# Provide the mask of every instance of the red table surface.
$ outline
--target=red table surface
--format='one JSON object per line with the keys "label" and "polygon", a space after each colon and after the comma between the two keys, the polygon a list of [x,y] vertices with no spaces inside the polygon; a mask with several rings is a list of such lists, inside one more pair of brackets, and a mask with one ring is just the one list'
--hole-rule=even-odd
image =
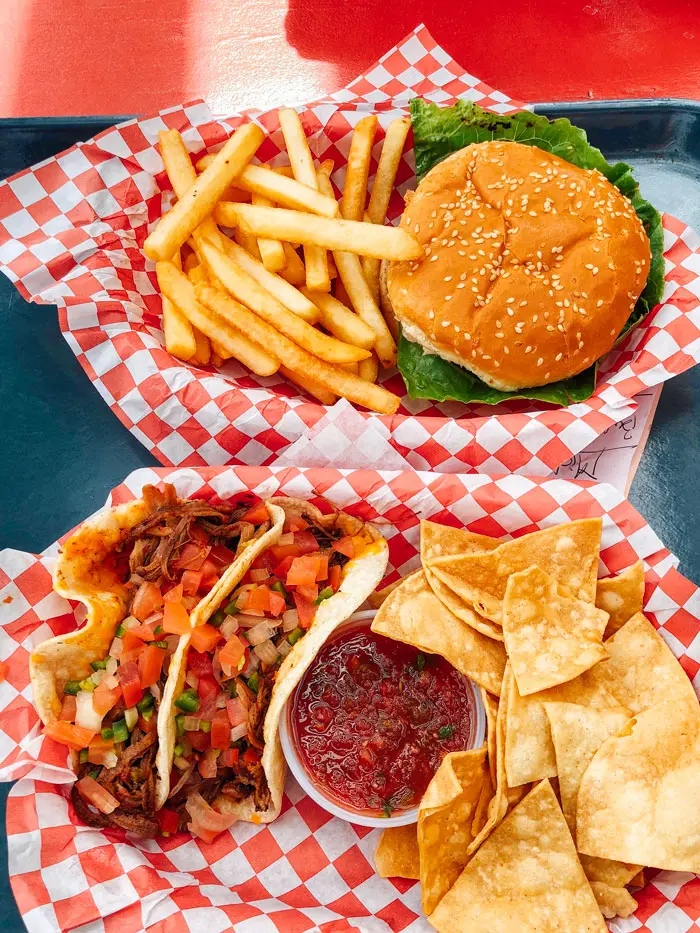
{"label": "red table surface", "polygon": [[451,0],[147,0],[0,0],[0,117],[17,116],[144,113],[202,96],[220,113],[249,106],[266,108],[282,102],[302,102],[343,86],[423,20],[436,38],[462,65],[488,83],[526,101],[655,96],[697,97],[700,86],[700,2],[691,0]]}

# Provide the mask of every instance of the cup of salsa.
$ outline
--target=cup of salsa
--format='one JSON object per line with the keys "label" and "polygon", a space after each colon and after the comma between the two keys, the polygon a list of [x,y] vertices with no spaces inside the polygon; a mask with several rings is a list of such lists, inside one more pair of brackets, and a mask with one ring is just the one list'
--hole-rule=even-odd
{"label": "cup of salsa", "polygon": [[356,824],[377,827],[405,825],[417,821],[419,801],[446,753],[479,747],[484,743],[486,719],[478,688],[440,656],[429,654],[370,631],[374,611],[358,613],[337,629],[324,644],[287,703],[280,724],[281,743],[289,767],[302,788],[326,811]]}

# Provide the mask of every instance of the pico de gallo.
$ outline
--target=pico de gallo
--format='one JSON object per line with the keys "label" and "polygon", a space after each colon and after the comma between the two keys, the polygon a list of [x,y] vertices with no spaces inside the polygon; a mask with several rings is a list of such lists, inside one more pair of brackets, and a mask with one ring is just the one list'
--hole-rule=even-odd
{"label": "pico de gallo", "polygon": [[269,528],[269,517],[263,503],[248,497],[233,504],[179,499],[172,485],[166,485],[163,490],[147,485],[143,494],[151,514],[131,529],[110,559],[128,594],[127,615],[116,630],[108,655],[91,663],[91,670],[80,680],[68,680],[63,686],[63,700],[59,719],[45,727],[45,733],[79,753],[78,780],[71,795],[79,817],[88,825],[119,827],[150,838],[164,829],[156,807],[157,715],[171,659],[182,635],[190,630],[190,613],[205,594],[216,585],[222,572],[231,564],[242,544]]}
{"label": "pico de gallo", "polygon": [[270,792],[261,760],[264,749],[264,722],[279,665],[312,624],[319,606],[340,588],[344,565],[372,542],[365,532],[349,537],[339,528],[318,524],[307,514],[287,514],[281,539],[258,556],[229,599],[206,624],[194,629],[188,654],[184,689],[175,700],[176,742],[170,796],[164,818],[181,829],[185,827],[207,841],[233,822],[233,816],[218,813],[210,804],[222,796],[236,802],[252,799],[256,810],[264,810],[270,801]]}

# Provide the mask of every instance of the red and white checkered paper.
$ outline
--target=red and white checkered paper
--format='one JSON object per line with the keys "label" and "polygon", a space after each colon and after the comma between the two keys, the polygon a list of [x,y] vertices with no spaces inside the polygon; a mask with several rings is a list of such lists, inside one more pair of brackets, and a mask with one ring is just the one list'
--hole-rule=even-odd
{"label": "red and white checkered paper", "polygon": [[[317,929],[330,933],[354,929],[367,933],[426,933],[431,929],[421,914],[418,883],[375,875],[372,857],[380,833],[333,818],[309,799],[289,776],[281,817],[265,828],[240,822],[209,846],[185,834],[155,841],[139,841],[118,830],[99,831],[79,824],[67,797],[70,774],[63,747],[41,736],[29,686],[28,655],[46,637],[75,628],[77,608],[51,591],[50,568],[59,544],[54,544],[39,556],[8,550],[0,554],[0,655],[9,665],[8,679],[0,685],[0,779],[19,779],[8,799],[7,821],[10,881],[29,933],[62,930],[121,933],[143,929],[171,933],[236,929],[237,933],[296,933]],[[264,496],[284,494],[332,504],[377,524],[390,543],[389,581],[419,565],[419,519],[426,518],[496,536],[516,536],[582,516],[601,516],[604,522],[600,574],[615,573],[642,557],[646,568],[646,609],[698,689],[700,685],[700,595],[696,586],[677,573],[677,561],[621,493],[610,485],[514,476],[251,467],[145,469],[132,473],[111,495],[113,505],[139,495],[144,484],[168,479],[182,496],[230,496],[247,489]],[[657,872],[641,893],[635,917],[610,923],[615,932],[684,933],[700,914],[700,882],[689,874]]]}
{"label": "red and white checkered paper", "polygon": [[[497,408],[405,400],[397,415],[385,417],[358,410],[342,401],[329,411],[277,375],[259,379],[232,360],[221,371],[187,365],[165,352],[161,324],[161,305],[153,264],[144,257],[141,244],[173,197],[156,146],[158,130],[178,127],[192,154],[215,150],[242,121],[254,119],[270,134],[257,154],[262,162],[287,161],[275,111],[238,113],[218,120],[201,100],[116,126],[0,184],[0,267],[28,300],[58,306],[62,332],[92,382],[118,418],[163,463],[169,465],[270,464],[295,441],[297,446],[287,451],[287,461],[349,467],[393,465],[450,472],[516,472],[545,476],[635,410],[634,395],[694,365],[700,354],[700,239],[680,221],[665,216],[667,273],[664,303],[605,361],[597,391],[589,401],[562,409],[516,401]],[[408,112],[408,99],[419,94],[444,105],[465,98],[503,114],[523,106],[462,70],[421,26],[346,89],[299,108],[315,156],[335,159],[334,183],[341,191],[353,125],[368,111],[378,111],[382,132],[394,117]],[[403,206],[400,194],[415,184],[413,152],[403,157],[389,214],[395,222]],[[382,379],[389,388],[404,395],[403,379],[394,372]],[[381,143],[376,142],[372,176]]]}

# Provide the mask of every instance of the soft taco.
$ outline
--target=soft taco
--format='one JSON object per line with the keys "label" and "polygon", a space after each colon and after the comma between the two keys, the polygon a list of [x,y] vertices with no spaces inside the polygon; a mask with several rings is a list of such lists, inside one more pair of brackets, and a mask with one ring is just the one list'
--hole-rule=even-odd
{"label": "soft taco", "polygon": [[182,637],[179,670],[172,665],[168,687],[175,695],[171,719],[161,736],[162,745],[173,746],[173,776],[166,811],[168,820],[208,841],[238,819],[266,824],[280,813],[286,770],[278,733],[280,715],[288,698],[328,636],[362,604],[384,576],[388,555],[387,542],[374,528],[341,511],[325,515],[309,503],[298,499],[272,498],[266,507],[284,511],[282,536],[238,560],[231,571],[230,588],[217,591],[218,604],[208,622],[198,617],[191,635]]}
{"label": "soft taco", "polygon": [[67,598],[83,603],[87,611],[86,623],[76,631],[43,642],[31,653],[30,672],[36,706],[48,735],[71,748],[78,778],[71,795],[78,816],[88,825],[119,827],[149,838],[166,828],[158,812],[168,797],[172,750],[160,740],[172,706],[168,676],[180,668],[191,626],[205,623],[237,579],[237,566],[282,533],[283,511],[245,494],[230,502],[179,499],[171,484],[161,489],[146,485],[142,498],[104,511],[82,525],[64,544],[54,569],[54,590]]}

